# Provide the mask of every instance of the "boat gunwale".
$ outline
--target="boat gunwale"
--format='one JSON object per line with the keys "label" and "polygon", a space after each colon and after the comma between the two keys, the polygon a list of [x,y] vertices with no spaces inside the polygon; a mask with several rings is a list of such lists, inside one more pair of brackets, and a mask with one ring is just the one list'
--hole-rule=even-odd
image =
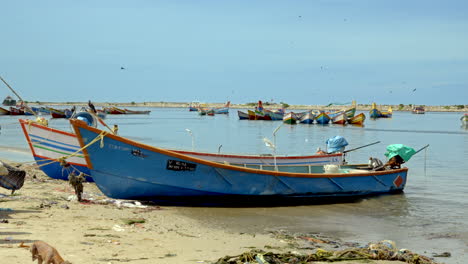
{"label": "boat gunwale", "polygon": [[[152,146],[112,134],[107,133],[103,137],[108,137],[114,140],[160,154],[172,157],[186,161],[193,162],[211,167],[244,172],[254,174],[261,174],[265,175],[302,178],[327,178],[350,177],[375,176],[407,172],[409,168],[403,167],[404,168],[382,171],[371,171],[363,173],[335,173],[331,174],[321,173],[299,173],[276,171],[269,171],[243,167],[230,165],[201,159],[178,153],[173,151]],[[83,141],[79,128],[85,129],[95,133],[100,134],[102,130],[89,126],[80,120],[71,119],[69,120],[74,129],[81,147],[86,145]],[[88,165],[91,170],[94,169],[93,164],[90,159],[86,148],[82,150]]]}

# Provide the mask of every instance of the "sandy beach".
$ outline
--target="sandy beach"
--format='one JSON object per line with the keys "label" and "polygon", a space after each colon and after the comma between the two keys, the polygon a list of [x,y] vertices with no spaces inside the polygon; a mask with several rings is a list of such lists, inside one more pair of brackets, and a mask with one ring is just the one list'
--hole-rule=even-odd
{"label": "sandy beach", "polygon": [[[10,191],[2,188],[0,192],[0,258],[3,263],[31,263],[31,254],[27,247],[20,247],[21,242],[28,246],[38,240],[42,240],[55,247],[64,259],[76,263],[213,263],[226,256],[235,256],[254,249],[278,253],[311,254],[319,248],[327,250],[340,250],[358,246],[335,238],[329,238],[312,234],[304,235],[270,232],[261,228],[255,233],[234,232],[212,227],[209,223],[200,222],[178,213],[184,207],[167,207],[150,204],[142,204],[132,201],[117,201],[104,197],[94,183],[85,183],[84,187],[83,202],[77,202],[73,189],[66,181],[54,180],[49,178],[34,166],[24,164],[20,167],[28,172],[23,188],[10,195]],[[365,263],[405,263],[398,261],[383,261],[365,260]],[[361,261],[348,261],[343,263],[364,263]]]}

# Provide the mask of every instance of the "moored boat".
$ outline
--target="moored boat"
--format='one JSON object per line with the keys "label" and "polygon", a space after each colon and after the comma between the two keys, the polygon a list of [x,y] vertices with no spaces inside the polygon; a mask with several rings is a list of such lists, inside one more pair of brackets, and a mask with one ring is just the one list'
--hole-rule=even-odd
{"label": "moored boat", "polygon": [[[359,197],[402,192],[406,184],[408,168],[404,168],[376,171],[368,170],[364,165],[328,166],[251,166],[236,166],[202,159],[147,145],[118,136],[105,133],[98,129],[90,127],[79,121],[71,120],[81,147],[87,146],[83,151],[87,160],[92,176],[100,190],[110,198],[176,202],[214,204],[230,201],[237,203],[243,200],[253,205],[256,201],[273,201],[268,205],[275,205],[278,201],[302,199],[313,202],[320,198],[347,197]],[[94,140],[103,137],[103,141],[97,140],[97,144],[91,144]]]}
{"label": "moored boat", "polygon": [[0,115],[9,115],[10,113],[10,111],[4,108],[0,107]]}
{"label": "moored boat", "polygon": [[370,111],[369,112],[370,118],[391,118],[392,116],[393,111],[390,105],[387,111],[382,111],[378,109],[376,103],[372,103],[372,106]]}
{"label": "moored boat", "polygon": [[327,124],[329,123],[331,118],[324,112],[322,111],[316,115],[316,120],[317,124]]}
{"label": "moored boat", "polygon": [[50,110],[52,118],[66,118],[67,116],[65,112],[65,110],[61,110],[50,108]]}
{"label": "moored boat", "polygon": [[230,102],[229,100],[223,107],[213,108],[214,113],[217,114],[229,114]]}
{"label": "moored boat", "polygon": [[14,107],[10,107],[9,111],[10,115],[25,115],[24,109],[23,111],[21,108]]}
{"label": "moored boat", "polygon": [[288,112],[290,113],[286,113],[283,118],[283,122],[286,124],[296,124],[298,119],[298,118],[294,112]]}
{"label": "moored boat", "polygon": [[380,110],[377,109],[376,103],[372,103],[372,107],[369,112],[370,119],[371,118],[377,118],[381,117],[381,113]]}
{"label": "moored boat", "polygon": [[268,119],[265,120],[270,120],[274,121],[283,120],[284,114],[284,112],[280,112],[276,111],[265,110],[265,115],[268,116]]}
{"label": "moored boat", "polygon": [[[89,176],[89,170],[85,159],[82,152],[78,151],[80,148],[75,134],[68,132],[48,127],[32,120],[27,120],[19,119],[21,127],[36,163],[39,165],[41,170],[48,176],[55,179],[68,180],[68,175],[73,171],[75,171],[77,176],[81,171],[87,175],[86,179],[88,181],[93,181]],[[66,160],[70,166],[66,168],[61,165],[59,159],[76,152],[78,152],[73,156]]]}
{"label": "moored boat", "polygon": [[125,114],[150,114],[151,111],[149,110],[131,110],[126,108],[124,109],[123,109]]}
{"label": "moored boat", "polygon": [[237,113],[238,111],[238,116],[240,120],[248,120],[249,118],[249,114],[246,113],[242,111],[238,110]]}
{"label": "moored boat", "polygon": [[393,113],[393,111],[391,107],[392,106],[390,106],[387,111],[381,111],[381,116],[379,117],[384,118],[391,118]]}
{"label": "moored boat", "polygon": [[114,115],[118,115],[125,114],[125,110],[114,106],[109,106],[111,107],[103,107],[102,111],[106,112],[106,114]]}
{"label": "moored boat", "polygon": [[189,111],[198,111],[198,109],[201,105],[201,103],[197,101],[194,101],[190,103],[189,106]]}
{"label": "moored boat", "polygon": [[331,122],[334,124],[339,124],[344,125],[346,122],[346,112],[344,111],[341,112],[336,114],[332,117]]}
{"label": "moored boat", "polygon": [[414,106],[412,109],[412,113],[415,114],[425,114],[425,110],[424,106]]}
{"label": "moored boat", "polygon": [[315,115],[310,111],[306,113],[301,117],[300,122],[300,123],[307,124],[313,124],[315,117]]}
{"label": "moored boat", "polygon": [[468,126],[468,115],[466,112],[460,119],[463,126]]}
{"label": "moored boat", "polygon": [[364,122],[366,117],[364,113],[360,113],[360,114],[354,116],[348,119],[347,122],[350,124],[359,125],[363,125]]}

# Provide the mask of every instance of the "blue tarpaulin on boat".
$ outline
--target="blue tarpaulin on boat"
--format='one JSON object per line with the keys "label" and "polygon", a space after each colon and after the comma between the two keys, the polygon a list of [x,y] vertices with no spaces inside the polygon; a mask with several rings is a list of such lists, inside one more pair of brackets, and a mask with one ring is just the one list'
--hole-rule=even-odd
{"label": "blue tarpaulin on boat", "polygon": [[330,138],[326,141],[328,154],[329,153],[337,152],[341,152],[344,151],[345,146],[349,145],[348,144],[348,143],[344,137],[340,136],[336,136],[332,138]]}

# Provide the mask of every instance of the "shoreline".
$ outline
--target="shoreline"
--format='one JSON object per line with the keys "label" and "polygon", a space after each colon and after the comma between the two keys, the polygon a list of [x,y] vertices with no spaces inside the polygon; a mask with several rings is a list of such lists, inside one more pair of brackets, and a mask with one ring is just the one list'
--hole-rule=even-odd
{"label": "shoreline", "polygon": [[[105,107],[109,106],[126,107],[148,107],[171,108],[188,108],[191,102],[92,102],[97,107]],[[329,110],[346,109],[350,107],[349,105],[333,105],[329,106],[325,105],[290,105],[285,109],[296,110]],[[426,112],[468,112],[468,105],[463,105],[464,108],[459,108],[462,106],[454,105],[444,105],[434,106],[426,105],[425,108]],[[28,102],[28,104],[40,106],[86,106],[88,102]],[[386,111],[391,106],[394,112],[399,111],[411,111],[413,106],[407,105],[391,105],[385,104],[383,105],[378,105],[378,109]],[[229,108],[236,109],[252,109],[256,107],[251,103],[247,104],[231,104]],[[356,111],[369,111],[371,108],[371,104],[356,104]],[[264,107],[268,109],[276,109],[281,108],[281,104],[272,104],[264,103]],[[225,105],[225,103],[204,103],[208,107],[221,107]]]}
{"label": "shoreline", "polygon": [[[1,208],[0,213],[0,258],[6,263],[30,263],[31,253],[19,246],[23,241],[26,246],[37,240],[42,240],[55,247],[63,258],[74,263],[101,263],[112,264],[124,262],[139,263],[235,263],[219,261],[228,256],[237,256],[255,250],[280,254],[295,254],[308,255],[323,249],[329,252],[359,248],[365,246],[320,234],[293,234],[259,228],[254,231],[236,230],[211,225],[210,222],[200,222],[190,217],[182,207],[160,206],[150,203],[141,203],[130,201],[116,200],[104,197],[94,183],[85,183],[83,196],[85,200],[78,202],[71,186],[65,181],[50,179],[34,165],[21,164],[20,168],[28,172],[22,189],[18,190],[11,197],[8,190],[1,188],[0,193]],[[401,264],[406,263],[401,261],[377,260],[366,259],[364,263],[386,264]],[[338,262],[344,264],[363,263],[362,260],[349,260]],[[11,165],[15,163],[4,161]],[[251,223],[257,225],[262,223]]]}

